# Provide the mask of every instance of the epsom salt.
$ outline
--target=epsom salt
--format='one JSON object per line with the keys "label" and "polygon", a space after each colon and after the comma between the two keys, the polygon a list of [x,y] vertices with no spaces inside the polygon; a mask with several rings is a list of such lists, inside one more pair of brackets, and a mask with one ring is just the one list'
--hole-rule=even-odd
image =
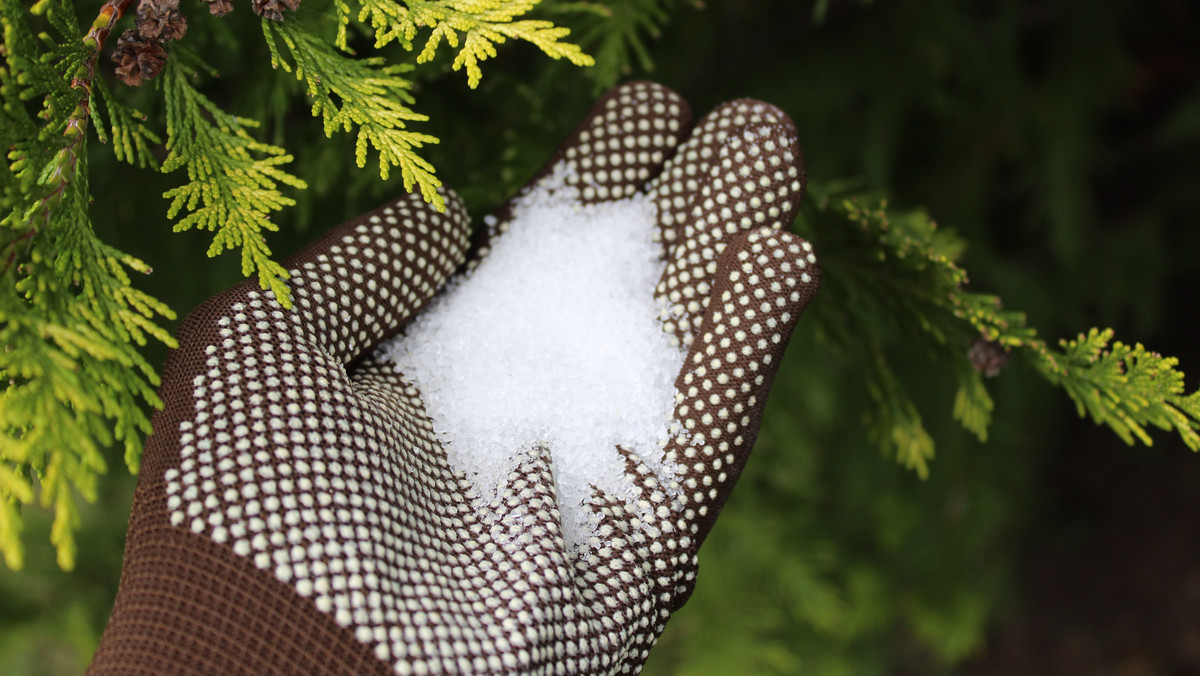
{"label": "epsom salt", "polygon": [[580,505],[590,497],[592,485],[635,506],[633,487],[624,477],[624,461],[615,449],[618,445],[637,454],[663,478],[670,479],[676,468],[664,465],[662,446],[677,425],[671,421],[675,398],[674,380],[685,358],[661,327],[653,291],[664,266],[660,245],[654,241],[656,215],[653,202],[642,196],[596,205],[581,205],[576,190],[567,186],[558,173],[518,200],[508,231],[495,240],[493,248],[473,272],[456,280],[383,351],[418,388],[451,464],[471,478],[482,501],[492,501],[517,463],[518,454],[540,444],[551,450],[567,545],[578,546],[590,534],[589,513]]}

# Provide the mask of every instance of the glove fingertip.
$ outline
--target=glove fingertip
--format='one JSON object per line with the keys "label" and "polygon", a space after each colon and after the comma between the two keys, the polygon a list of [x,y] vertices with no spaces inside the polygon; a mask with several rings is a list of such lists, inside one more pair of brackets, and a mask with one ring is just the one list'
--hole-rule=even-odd
{"label": "glove fingertip", "polygon": [[680,497],[696,548],[703,541],[715,521],[744,466],[757,435],[762,414],[779,363],[795,325],[819,287],[819,272],[811,245],[791,232],[762,227],[735,236],[720,256],[701,330],[697,332],[675,386],[682,397],[675,414],[686,432],[672,441],[669,450],[681,468]]}
{"label": "glove fingertip", "polygon": [[[656,297],[665,302],[664,315],[665,328],[683,345],[689,345],[702,324],[718,259],[733,237],[756,228],[785,230],[795,218],[803,195],[804,175],[800,147],[791,123],[759,121],[715,132],[716,123],[705,122],[710,131],[697,148],[684,149],[684,160],[693,155],[698,159],[687,165],[674,164],[667,170],[675,176],[670,185],[662,184],[657,188],[660,225],[666,250],[666,265],[656,287]],[[747,119],[746,115],[729,113],[721,119]]]}
{"label": "glove fingertip", "polygon": [[690,129],[692,114],[687,102],[679,94],[664,86],[650,81],[633,81],[616,86],[603,94],[550,158],[526,184],[526,189],[498,209],[478,235],[472,249],[470,266],[487,254],[493,239],[506,232],[516,201],[532,187],[559,170],[564,171],[566,184],[578,188],[581,202],[591,204],[626,198],[644,190],[648,183],[659,175],[665,162],[674,155],[677,146]]}

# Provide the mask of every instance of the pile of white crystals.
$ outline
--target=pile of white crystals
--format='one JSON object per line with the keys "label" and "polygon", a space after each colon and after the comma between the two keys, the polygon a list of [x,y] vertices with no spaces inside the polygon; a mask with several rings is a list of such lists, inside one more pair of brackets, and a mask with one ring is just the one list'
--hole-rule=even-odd
{"label": "pile of white crystals", "polygon": [[656,211],[644,195],[596,205],[581,205],[576,189],[566,186],[560,171],[518,200],[507,232],[494,239],[492,249],[472,273],[454,280],[383,352],[418,388],[452,466],[467,474],[484,504],[491,502],[519,461],[518,454],[540,444],[551,450],[567,547],[579,547],[593,532],[584,507],[593,485],[636,506],[633,485],[624,477],[625,462],[615,449],[619,445],[638,454],[666,482],[674,478],[676,467],[664,465],[663,445],[680,426],[672,420],[676,391],[673,383],[686,355],[663,330],[653,292],[665,265],[661,245],[655,241]]}

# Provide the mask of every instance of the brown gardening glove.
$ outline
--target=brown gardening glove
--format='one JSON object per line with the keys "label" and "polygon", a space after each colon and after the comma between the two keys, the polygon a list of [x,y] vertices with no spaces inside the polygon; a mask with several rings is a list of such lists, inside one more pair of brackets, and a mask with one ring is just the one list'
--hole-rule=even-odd
{"label": "brown gardening glove", "polygon": [[651,83],[631,83],[607,92],[538,176],[567,164],[583,202],[604,202],[647,190],[655,205],[666,269],[654,294],[668,304],[663,328],[688,349],[677,379],[676,420],[689,431],[664,449],[682,467],[678,476],[660,477],[634,454],[624,452],[628,474],[641,492],[641,511],[597,489],[589,503],[603,537],[575,550],[563,544],[550,453],[544,449],[512,449],[518,464],[495,501],[473,499],[470,482],[448,463],[416,386],[372,352],[416,315],[456,271],[487,256],[489,238],[503,237],[513,210],[507,206],[473,249],[468,246],[469,222],[460,201],[447,191],[442,214],[411,194],[339,227],[287,261],[295,307],[288,311],[249,281],[204,302],[184,323],[163,373],[163,409],[155,415],[134,499],[120,589],[111,618],[89,674],[614,674],[639,672],[671,613],[685,601],[695,582],[697,553],[748,458],[775,371],[795,323],[817,288],[818,270],[809,246],[787,231],[801,198],[803,171],[793,125],[779,109],[743,99],[723,105],[691,128],[688,107],[675,93]]}

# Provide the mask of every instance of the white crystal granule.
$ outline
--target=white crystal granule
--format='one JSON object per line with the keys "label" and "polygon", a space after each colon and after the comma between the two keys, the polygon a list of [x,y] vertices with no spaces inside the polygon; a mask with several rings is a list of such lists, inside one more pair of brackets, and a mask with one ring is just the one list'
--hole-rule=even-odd
{"label": "white crystal granule", "polygon": [[558,172],[518,199],[508,228],[474,271],[453,281],[383,352],[417,386],[452,466],[468,475],[484,504],[494,500],[521,453],[541,443],[551,451],[567,545],[578,546],[590,535],[589,511],[583,508],[593,485],[636,506],[635,495],[616,446],[635,452],[668,483],[676,472],[664,464],[663,447],[674,426],[675,379],[686,356],[663,329],[653,292],[664,267],[661,244],[655,241],[656,210],[646,196],[584,206]]}

